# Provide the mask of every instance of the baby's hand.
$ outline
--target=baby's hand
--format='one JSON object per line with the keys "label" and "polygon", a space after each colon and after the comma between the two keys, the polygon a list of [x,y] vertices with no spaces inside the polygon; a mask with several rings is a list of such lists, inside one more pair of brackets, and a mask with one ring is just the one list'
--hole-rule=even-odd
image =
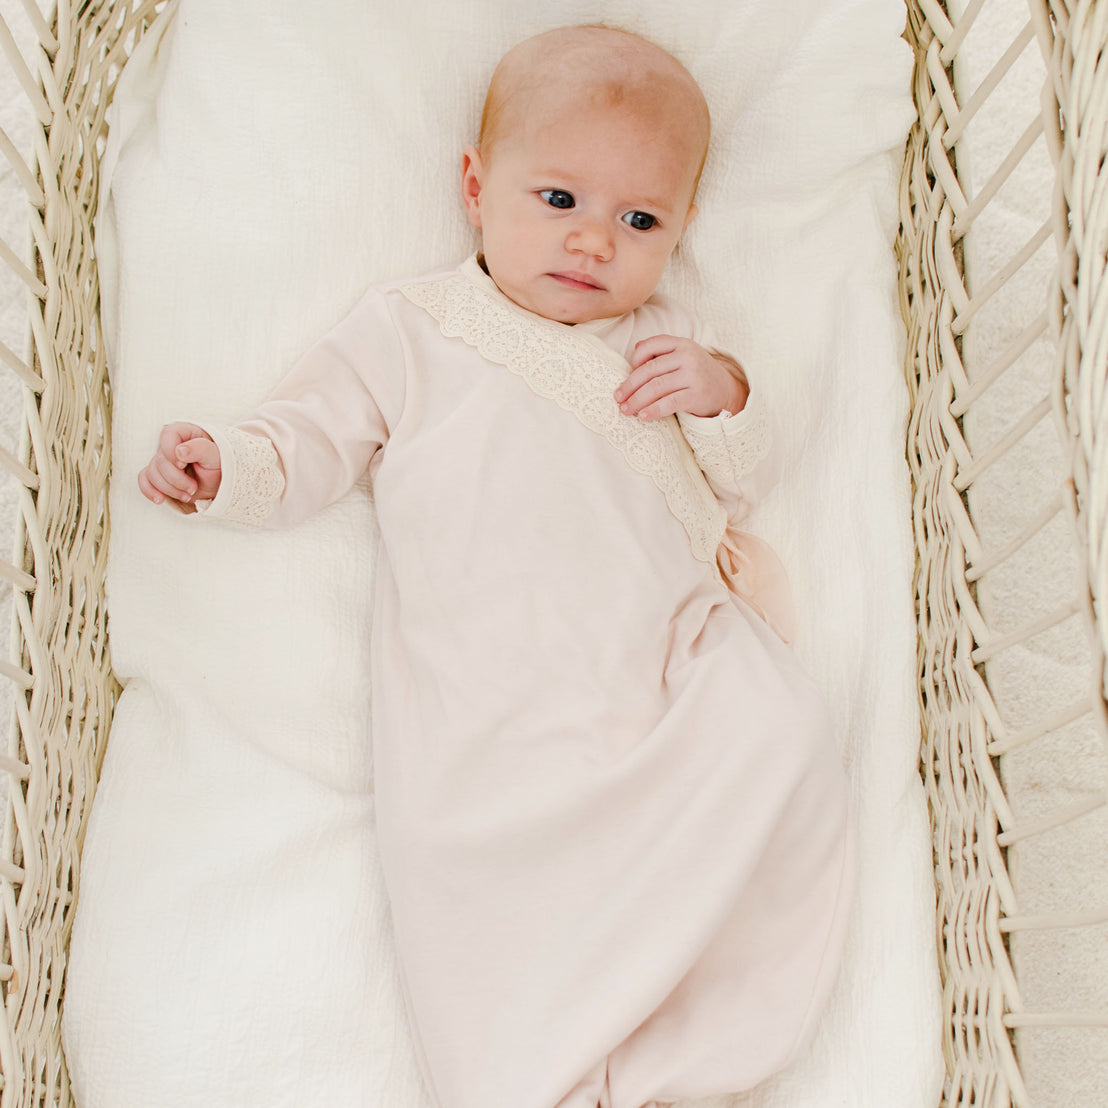
{"label": "baby's hand", "polygon": [[701,416],[714,416],[725,410],[735,415],[745,406],[749,391],[744,372],[738,365],[723,355],[713,355],[693,340],[657,334],[636,344],[631,363],[633,370],[613,394],[623,414],[646,420],[655,420],[680,412]]}
{"label": "baby's hand", "polygon": [[204,430],[195,424],[178,422],[166,425],[161,431],[158,448],[150,462],[138,475],[139,490],[153,503],[160,504],[168,498],[173,505],[186,512],[195,512],[195,500],[209,500],[215,497],[221,482],[220,456],[218,448]]}

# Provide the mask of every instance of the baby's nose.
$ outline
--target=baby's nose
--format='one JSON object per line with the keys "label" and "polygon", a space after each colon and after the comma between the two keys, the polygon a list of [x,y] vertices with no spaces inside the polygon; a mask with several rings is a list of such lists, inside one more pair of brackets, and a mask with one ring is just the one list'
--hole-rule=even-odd
{"label": "baby's nose", "polygon": [[583,253],[604,260],[610,260],[614,249],[614,239],[608,226],[604,221],[597,219],[589,219],[580,221],[570,232],[567,238],[567,248],[572,251]]}

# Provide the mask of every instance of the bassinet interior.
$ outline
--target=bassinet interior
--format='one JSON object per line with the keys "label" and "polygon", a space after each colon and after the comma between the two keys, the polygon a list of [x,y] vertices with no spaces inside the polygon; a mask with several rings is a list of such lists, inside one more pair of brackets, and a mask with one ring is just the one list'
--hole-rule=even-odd
{"label": "bassinet interior", "polygon": [[[1108,104],[1108,8],[1091,3],[1030,0],[1028,25],[978,73],[962,56],[997,4],[976,0],[963,11],[931,0],[908,3],[906,36],[916,52],[915,94],[919,117],[908,142],[902,182],[901,305],[908,334],[906,372],[913,405],[907,450],[914,481],[920,698],[924,721],[920,765],[931,803],[948,1077],[945,1104],[1051,1104],[1051,1067],[1104,1063],[1108,1011],[1102,991],[1070,994],[1108,915],[1095,890],[1097,845],[1104,842],[1102,781],[1084,779],[1101,769],[1108,620],[1092,618],[1108,587],[1104,386],[1108,365],[1104,246],[1108,228],[1105,109]],[[15,555],[0,571],[10,591],[15,645],[0,670],[14,691],[11,745],[0,761],[11,780],[0,867],[4,904],[4,1020],[0,1030],[1,1104],[70,1104],[58,1019],[81,846],[117,692],[110,665],[104,602],[110,409],[92,239],[106,112],[123,63],[163,5],[156,1],[60,3],[48,19],[24,0],[35,41],[22,52],[0,22],[0,41],[38,122],[30,151],[18,151],[0,131],[0,144],[29,203],[31,243],[0,244],[0,257],[27,293],[31,324],[26,350],[0,346],[0,357],[23,399],[22,441],[0,452],[17,499]],[[1050,205],[1013,249],[989,247],[990,219],[1005,219],[1005,196],[1029,160],[1046,155],[1055,181]],[[1009,151],[975,164],[974,123],[999,103],[1019,124]],[[1075,693],[1049,674],[1029,684],[1019,654],[1030,644],[1031,657],[1075,654],[1089,680]],[[1051,902],[1025,895],[1053,850],[1077,863]],[[1075,797],[1038,789],[1060,766],[1084,776]],[[1053,589],[1026,589],[1027,556],[1054,568]],[[1006,495],[1021,499],[1023,519],[996,523],[989,505]],[[1011,83],[1028,52],[1046,68],[1046,80]],[[1033,398],[1015,412],[996,402],[1001,389]],[[1050,966],[1060,982],[1053,996],[1036,982]],[[1024,390],[1008,390],[1021,374],[1031,379]]]}

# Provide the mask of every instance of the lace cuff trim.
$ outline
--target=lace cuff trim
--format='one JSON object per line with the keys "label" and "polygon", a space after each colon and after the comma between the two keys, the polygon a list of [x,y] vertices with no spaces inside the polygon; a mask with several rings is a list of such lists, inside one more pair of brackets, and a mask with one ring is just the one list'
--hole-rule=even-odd
{"label": "lace cuff trim", "polygon": [[645,423],[621,414],[612,394],[629,369],[625,361],[594,335],[578,332],[518,309],[493,288],[487,290],[463,272],[400,286],[400,292],[434,318],[445,338],[460,338],[489,360],[520,376],[537,395],[551,399],[617,448],[633,470],[650,477],[662,493],[671,512],[687,532],[694,557],[714,566],[717,549],[726,524],[726,513],[713,494],[675,419]]}
{"label": "lace cuff trim", "polygon": [[764,412],[753,402],[753,393],[746,408],[735,416],[725,412],[716,417],[704,418],[679,414],[678,419],[685,436],[701,468],[712,481],[723,488],[738,491],[742,480],[751,474],[769,453],[771,444],[771,432],[769,422]]}
{"label": "lace cuff trim", "polygon": [[259,527],[271,513],[284,490],[285,480],[276,449],[268,438],[247,433],[236,427],[204,426],[205,431],[212,437],[220,451],[221,477],[220,487],[214,501],[197,503],[197,509],[209,519],[218,519],[251,527]]}

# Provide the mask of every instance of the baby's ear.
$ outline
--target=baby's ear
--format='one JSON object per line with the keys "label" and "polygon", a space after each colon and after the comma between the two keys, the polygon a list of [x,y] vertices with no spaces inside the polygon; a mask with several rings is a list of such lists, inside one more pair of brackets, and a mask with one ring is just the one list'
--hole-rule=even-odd
{"label": "baby's ear", "polygon": [[463,150],[461,191],[469,222],[476,228],[481,228],[480,196],[483,185],[484,168],[479,151],[475,146],[471,145]]}

